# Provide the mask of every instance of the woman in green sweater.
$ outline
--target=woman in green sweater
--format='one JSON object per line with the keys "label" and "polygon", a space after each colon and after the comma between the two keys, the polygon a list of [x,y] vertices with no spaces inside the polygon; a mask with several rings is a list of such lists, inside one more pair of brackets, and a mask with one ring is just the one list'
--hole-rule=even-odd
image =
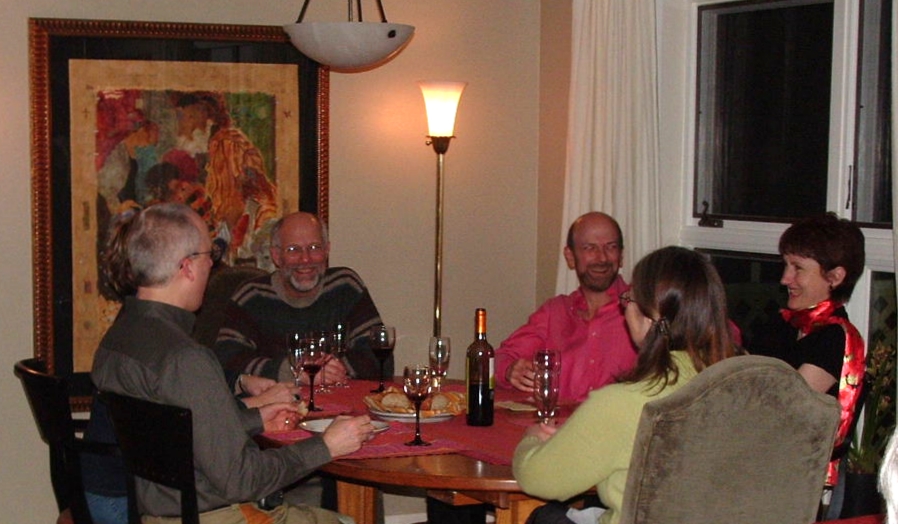
{"label": "woman in green sweater", "polygon": [[566,500],[595,486],[601,500],[609,508],[597,519],[602,524],[618,522],[636,429],[644,403],[669,395],[684,385],[703,369],[740,352],[732,340],[727,314],[724,288],[716,271],[705,256],[689,249],[671,246],[657,250],[643,258],[634,268],[631,291],[621,295],[620,301],[631,337],[639,349],[638,361],[634,369],[614,384],[593,392],[560,427],[538,424],[527,429],[516,450],[513,464],[515,478],[526,493],[545,499]]}

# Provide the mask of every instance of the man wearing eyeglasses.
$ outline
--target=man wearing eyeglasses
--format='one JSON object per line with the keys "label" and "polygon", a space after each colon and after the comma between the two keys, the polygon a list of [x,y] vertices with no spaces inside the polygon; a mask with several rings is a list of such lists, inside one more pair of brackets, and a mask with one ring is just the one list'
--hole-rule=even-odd
{"label": "man wearing eyeglasses", "polygon": [[[214,348],[222,364],[235,380],[240,373],[242,378],[234,384],[236,392],[242,387],[252,383],[252,376],[260,376],[282,381],[292,381],[292,372],[286,359],[286,337],[289,332],[332,331],[338,322],[345,324],[348,350],[345,360],[331,359],[322,372],[328,382],[337,382],[349,376],[371,379],[379,378],[379,364],[368,345],[367,332],[373,326],[382,323],[376,307],[363,281],[354,270],[343,267],[328,268],[329,244],[326,225],[312,213],[298,212],[282,217],[272,228],[270,254],[277,269],[270,274],[250,281],[237,290],[226,307],[225,317]],[[385,376],[393,376],[392,357],[385,365]]]}

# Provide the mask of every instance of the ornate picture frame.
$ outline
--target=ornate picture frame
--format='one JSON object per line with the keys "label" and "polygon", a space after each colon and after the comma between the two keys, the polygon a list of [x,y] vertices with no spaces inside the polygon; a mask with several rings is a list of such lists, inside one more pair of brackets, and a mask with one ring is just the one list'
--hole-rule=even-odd
{"label": "ornate picture frame", "polygon": [[[297,96],[298,117],[288,137],[299,137],[298,154],[286,155],[290,172],[295,172],[298,195],[285,200],[303,210],[318,213],[326,222],[328,211],[328,71],[295,50],[279,26],[262,26],[56,19],[29,19],[31,115],[34,332],[34,355],[46,363],[51,373],[69,377],[74,396],[88,396],[92,390],[84,364],[76,365],[76,334],[84,330],[87,320],[74,314],[79,298],[74,277],[76,245],[82,239],[73,237],[89,215],[80,209],[85,203],[73,203],[73,188],[84,176],[73,172],[73,162],[92,142],[72,136],[74,90],[85,86],[73,84],[69,66],[78,61],[98,64],[101,73],[106,61],[126,61],[146,70],[165,69],[166,62],[194,62],[199,70],[213,70],[221,64],[246,64],[249,69],[255,64],[283,64],[282,70],[293,69],[299,85],[287,92]],[[173,71],[182,64],[171,64]]]}

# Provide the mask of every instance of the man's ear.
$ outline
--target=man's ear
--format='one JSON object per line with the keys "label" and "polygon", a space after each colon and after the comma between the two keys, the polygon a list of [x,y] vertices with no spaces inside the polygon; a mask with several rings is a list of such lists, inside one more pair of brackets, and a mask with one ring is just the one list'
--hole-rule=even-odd
{"label": "man's ear", "polygon": [[575,269],[576,265],[576,261],[574,255],[572,251],[569,247],[565,246],[563,250],[564,257],[567,263],[569,269]]}
{"label": "man's ear", "polygon": [[269,251],[270,257],[276,268],[280,268],[282,260],[281,257],[281,250],[273,245],[269,247]]}

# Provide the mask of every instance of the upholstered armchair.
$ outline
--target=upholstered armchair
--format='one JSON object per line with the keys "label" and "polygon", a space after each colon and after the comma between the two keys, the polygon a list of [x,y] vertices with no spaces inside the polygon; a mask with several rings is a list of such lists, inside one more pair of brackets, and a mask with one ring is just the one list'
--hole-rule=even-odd
{"label": "upholstered armchair", "polygon": [[741,356],[725,360],[704,370],[686,386],[667,397],[646,404],[636,436],[621,515],[621,524],[744,523],[808,524],[815,520],[839,419],[839,409],[835,398],[812,391],[796,371],[780,360],[757,356]]}

